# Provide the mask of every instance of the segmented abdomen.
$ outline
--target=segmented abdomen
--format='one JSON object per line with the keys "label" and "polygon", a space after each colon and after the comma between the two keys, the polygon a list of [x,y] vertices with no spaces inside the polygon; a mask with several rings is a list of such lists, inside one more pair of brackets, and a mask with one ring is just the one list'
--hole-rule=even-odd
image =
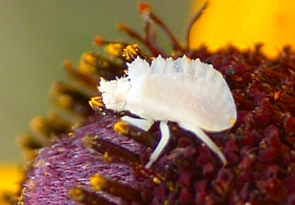
{"label": "segmented abdomen", "polygon": [[[190,60],[185,56],[176,60],[170,59],[165,59],[157,57],[150,67],[147,63],[139,62],[133,62],[129,67],[129,77],[131,84],[131,88],[127,94],[126,102],[126,106],[131,112],[140,116],[148,115],[157,120],[163,120],[179,122],[185,122],[193,124],[205,130],[212,131],[220,131],[231,127],[236,118],[236,110],[233,98],[225,80],[219,72],[210,65],[202,63],[198,60]],[[142,61],[140,58],[134,61]]]}

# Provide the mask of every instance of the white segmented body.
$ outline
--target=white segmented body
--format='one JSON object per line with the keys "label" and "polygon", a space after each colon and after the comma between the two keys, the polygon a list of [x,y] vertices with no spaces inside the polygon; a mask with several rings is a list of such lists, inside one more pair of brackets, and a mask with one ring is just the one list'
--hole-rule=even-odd
{"label": "white segmented body", "polygon": [[[236,119],[236,107],[232,95],[228,86],[222,75],[209,64],[202,63],[199,59],[191,60],[184,56],[175,60],[171,58],[165,59],[159,56],[152,62],[151,66],[144,60],[138,58],[128,65],[128,76],[126,77],[111,81],[105,81],[102,79],[99,89],[102,93],[103,101],[107,109],[116,110],[128,110],[142,118],[147,120],[148,124],[152,124],[155,119],[162,122],[172,121],[177,122],[181,127],[194,133],[218,155],[225,164],[226,159],[215,144],[211,140],[201,129],[211,132],[218,132],[228,129],[233,126]],[[155,150],[151,157],[147,167],[149,167],[157,158],[163,150],[163,143],[167,144],[167,139],[161,139],[160,143],[161,147]],[[162,133],[162,137],[169,138],[169,132],[164,132],[166,123],[162,123],[161,129]],[[140,126],[135,119],[125,118],[127,122]],[[144,128],[148,129],[149,125]]]}

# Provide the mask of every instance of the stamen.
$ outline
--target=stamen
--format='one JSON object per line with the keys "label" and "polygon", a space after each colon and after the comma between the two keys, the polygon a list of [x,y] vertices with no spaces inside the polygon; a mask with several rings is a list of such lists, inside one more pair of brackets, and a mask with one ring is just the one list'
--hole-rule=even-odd
{"label": "stamen", "polygon": [[115,203],[113,203],[103,197],[98,195],[99,194],[94,193],[80,187],[73,187],[75,188],[71,188],[68,193],[69,197],[76,201],[86,205],[98,205],[96,204],[103,205],[115,205]]}
{"label": "stamen", "polygon": [[90,183],[95,190],[100,191],[104,191],[111,194],[122,198],[127,200],[134,201],[140,201],[141,197],[140,196],[140,192],[136,189],[123,184],[113,180],[104,178],[102,175],[96,174],[90,178]]}
{"label": "stamen", "polygon": [[125,47],[127,48],[123,49],[123,56],[127,62],[131,62],[137,58],[138,57],[139,57],[145,60],[150,63],[151,63],[151,60],[149,56],[140,50],[137,44],[131,44],[127,46]]}
{"label": "stamen", "polygon": [[65,120],[61,116],[54,112],[50,112],[46,117],[42,116],[37,116],[32,119],[30,123],[30,127],[33,132],[35,135],[34,144],[38,143],[40,145],[38,146],[43,146],[47,145],[48,141],[48,139],[50,139],[52,135],[59,135],[63,133],[65,133],[70,130],[70,122]]}
{"label": "stamen", "polygon": [[17,144],[29,150],[33,150],[37,149],[41,147],[40,143],[37,142],[31,134],[23,134],[19,136],[18,136],[16,140]]}
{"label": "stamen", "polygon": [[[98,39],[100,40],[94,40],[99,42],[95,44],[104,44],[106,53],[107,53],[119,59],[122,59],[124,63],[128,62],[132,62],[137,56],[139,56],[149,62],[151,60],[150,59],[147,54],[146,54],[140,50],[137,44],[130,44],[122,42],[110,41],[101,40],[101,38]],[[130,35],[139,35],[137,34],[133,34],[136,32],[132,31],[129,31],[131,32]],[[123,31],[125,31],[124,28],[125,27],[122,27]],[[128,31],[126,31],[128,35],[129,35]],[[115,74],[113,73],[112,73],[113,75]]]}
{"label": "stamen", "polygon": [[151,11],[151,7],[149,3],[147,2],[138,2],[138,9],[140,13],[149,12]]}
{"label": "stamen", "polygon": [[87,147],[101,153],[110,153],[110,154],[118,156],[121,159],[123,159],[138,163],[139,161],[139,156],[136,154],[124,148],[107,141],[100,139],[96,137],[90,136],[86,136],[82,138],[82,141],[86,147]]}
{"label": "stamen", "polygon": [[86,73],[74,68],[70,61],[69,62],[68,60],[64,62],[63,66],[68,73],[75,79],[76,79],[81,82],[88,87],[92,87],[93,88],[97,86],[97,83],[99,79],[98,76],[96,76],[90,73]]}
{"label": "stamen", "polygon": [[[143,14],[145,19],[145,23],[150,24],[149,21],[151,20],[153,21],[161,27],[166,33],[171,40],[173,45],[173,48],[179,51],[183,54],[185,50],[178,41],[174,35],[162,20],[156,15],[152,12],[151,8],[149,3],[145,2],[139,2],[138,5],[139,12]],[[148,35],[149,31],[149,25],[146,25],[146,32]]]}
{"label": "stamen", "polygon": [[51,97],[52,95],[56,101],[55,101],[58,105],[58,106],[62,108],[73,112],[83,116],[89,116],[93,114],[93,110],[88,106],[88,101],[90,97],[86,93],[76,89],[75,87],[68,85],[62,82],[58,82],[52,85],[51,93]]}
{"label": "stamen", "polygon": [[[87,52],[83,53],[80,59],[79,66],[79,71],[88,75],[92,75],[91,74],[96,76],[96,81],[95,88],[98,82],[97,78],[102,77],[107,80],[114,79],[114,76],[122,76],[124,73],[125,63],[120,61],[115,62],[108,58],[102,56],[98,54],[91,52]],[[118,44],[122,44],[122,46],[118,48],[123,48],[128,45],[127,44],[115,42],[107,42],[103,41],[107,44],[105,45]],[[115,52],[122,53],[122,52],[123,51],[119,50]]]}
{"label": "stamen", "polygon": [[151,30],[151,20],[149,14],[149,12],[145,12],[143,17],[144,35],[144,45],[146,45],[151,52],[153,56],[157,56],[161,55],[162,57],[166,57],[166,55],[162,50],[157,44],[155,38],[155,36],[156,32],[152,31]]}
{"label": "stamen", "polygon": [[125,136],[132,138],[136,141],[149,147],[154,148],[157,146],[158,140],[155,136],[150,133],[143,130],[135,126],[133,126],[123,121],[119,121],[114,124],[114,128],[113,128],[115,132],[118,132]]}
{"label": "stamen", "polygon": [[128,26],[127,24],[117,23],[117,25],[116,25],[118,29],[122,32],[126,33],[129,36],[135,39],[144,44],[145,42],[144,38],[137,32]]}
{"label": "stamen", "polygon": [[99,36],[96,36],[93,42],[93,44],[99,47],[100,46],[104,45],[104,38],[103,40],[102,36],[98,35]]}
{"label": "stamen", "polygon": [[113,42],[105,46],[105,52],[115,57],[119,57],[122,56],[122,52],[124,47],[125,47],[125,45],[119,42]]}
{"label": "stamen", "polygon": [[[207,0],[203,5],[196,13],[191,19],[188,25],[186,33],[186,42],[189,42],[189,35],[190,35],[193,24],[199,19],[207,7],[209,3]],[[188,47],[190,45],[187,45],[187,49]]]}
{"label": "stamen", "polygon": [[90,99],[89,104],[93,110],[97,111],[101,111],[103,106],[104,106],[103,102],[102,101],[102,97],[98,96],[94,97],[91,97],[91,101]]}
{"label": "stamen", "polygon": [[177,50],[181,52],[183,54],[185,53],[185,49],[183,47],[179,42],[171,31],[163,21],[157,16],[152,12],[150,10],[149,17],[163,29],[171,40],[171,41],[173,45],[173,49]]}
{"label": "stamen", "polygon": [[51,131],[47,121],[45,117],[41,116],[35,116],[30,122],[30,127],[35,137],[38,141],[38,142],[41,146],[45,146],[48,144],[50,135],[50,131]]}
{"label": "stamen", "polygon": [[102,46],[107,46],[111,44],[121,44],[123,48],[124,47],[128,45],[130,44],[118,41],[110,41],[103,39],[104,38],[99,35],[98,36],[96,36],[93,42],[94,44],[95,45],[99,47]]}

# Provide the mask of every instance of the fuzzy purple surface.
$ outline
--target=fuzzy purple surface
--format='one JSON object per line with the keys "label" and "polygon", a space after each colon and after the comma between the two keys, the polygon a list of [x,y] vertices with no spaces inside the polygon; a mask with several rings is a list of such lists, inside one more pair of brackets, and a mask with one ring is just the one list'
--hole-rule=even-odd
{"label": "fuzzy purple surface", "polygon": [[[138,182],[134,179],[132,168],[126,164],[120,162],[104,163],[104,158],[102,154],[92,151],[85,147],[81,139],[86,135],[96,135],[103,139],[110,141],[138,154],[141,147],[131,139],[119,135],[114,133],[112,125],[119,118],[109,115],[105,116],[97,115],[88,121],[84,122],[82,126],[74,130],[70,137],[66,135],[53,144],[42,149],[35,160],[31,170],[27,173],[27,181],[25,185],[24,204],[79,204],[68,197],[68,189],[77,185],[91,190],[89,182],[90,177],[97,173],[122,183],[132,185],[136,187]],[[123,203],[123,199],[114,197],[109,200],[119,204]]]}

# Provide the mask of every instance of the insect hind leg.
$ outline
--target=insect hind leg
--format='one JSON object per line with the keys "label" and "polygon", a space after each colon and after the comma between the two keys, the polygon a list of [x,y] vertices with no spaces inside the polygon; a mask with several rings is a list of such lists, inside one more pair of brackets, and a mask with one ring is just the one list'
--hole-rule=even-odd
{"label": "insect hind leg", "polygon": [[217,146],[209,137],[201,128],[185,123],[179,123],[180,127],[184,128],[185,130],[193,132],[196,136],[198,138],[203,142],[216,154],[217,154],[220,159],[223,163],[224,167],[227,163],[227,161],[225,157],[218,147]]}

